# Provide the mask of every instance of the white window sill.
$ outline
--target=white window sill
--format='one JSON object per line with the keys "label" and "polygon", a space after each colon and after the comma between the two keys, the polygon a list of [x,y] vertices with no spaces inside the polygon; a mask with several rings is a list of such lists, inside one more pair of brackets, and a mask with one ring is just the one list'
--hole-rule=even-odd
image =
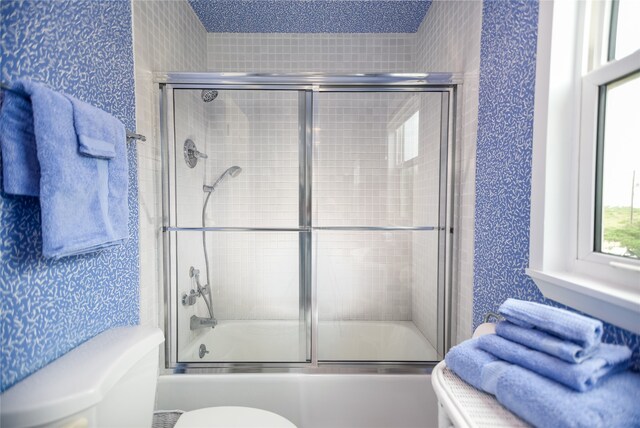
{"label": "white window sill", "polygon": [[545,297],[574,308],[640,335],[640,285],[634,289],[619,286],[595,279],[577,275],[569,272],[545,271],[530,269],[526,269],[526,273],[532,278]]}

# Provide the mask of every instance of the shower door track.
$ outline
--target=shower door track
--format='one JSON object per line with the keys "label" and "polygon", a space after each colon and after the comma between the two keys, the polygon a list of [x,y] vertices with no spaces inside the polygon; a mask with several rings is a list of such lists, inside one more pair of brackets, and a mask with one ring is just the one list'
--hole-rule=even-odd
{"label": "shower door track", "polygon": [[[317,339],[318,317],[316,290],[312,277],[312,231],[433,231],[439,233],[438,252],[437,319],[444,324],[438,327],[437,347],[444,352],[450,347],[451,313],[451,280],[453,193],[453,160],[456,124],[457,98],[463,75],[450,73],[335,75],[318,73],[284,74],[218,73],[155,73],[155,80],[158,85],[162,163],[163,215],[163,248],[164,320],[167,339],[164,357],[166,374],[175,371],[191,373],[268,373],[279,372],[314,373],[429,373],[438,361],[318,361]],[[169,145],[172,133],[173,89],[206,89],[275,90],[297,91],[299,95],[299,116],[305,118],[299,132],[299,227],[287,228],[247,227],[171,227],[170,194],[171,190]],[[441,113],[439,225],[410,227],[396,226],[381,227],[371,226],[312,226],[312,206],[313,94],[317,92],[438,92],[447,94]],[[299,232],[300,246],[300,317],[307,331],[307,355],[310,359],[305,362],[178,362],[177,339],[176,299],[172,299],[171,275],[173,270],[171,232],[196,232],[210,231],[223,232]]]}

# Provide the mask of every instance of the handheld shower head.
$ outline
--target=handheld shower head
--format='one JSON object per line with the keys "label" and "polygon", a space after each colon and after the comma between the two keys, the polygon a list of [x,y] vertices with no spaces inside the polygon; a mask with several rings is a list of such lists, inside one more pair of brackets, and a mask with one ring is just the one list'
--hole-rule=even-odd
{"label": "handheld shower head", "polygon": [[242,168],[238,166],[232,166],[223,172],[215,182],[212,186],[207,185],[203,185],[203,191],[206,193],[210,193],[214,192],[218,185],[221,183],[229,176],[233,178],[237,177],[242,171]]}

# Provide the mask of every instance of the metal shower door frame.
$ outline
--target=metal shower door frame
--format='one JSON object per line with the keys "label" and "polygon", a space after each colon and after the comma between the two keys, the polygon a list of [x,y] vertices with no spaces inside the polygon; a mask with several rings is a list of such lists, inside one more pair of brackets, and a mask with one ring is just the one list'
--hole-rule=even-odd
{"label": "metal shower door frame", "polygon": [[[312,243],[314,230],[366,230],[370,231],[419,230],[438,230],[438,309],[437,348],[444,353],[450,346],[451,288],[451,266],[453,198],[453,160],[456,124],[455,119],[457,94],[462,81],[461,76],[447,73],[402,74],[335,75],[316,73],[290,74],[207,73],[156,73],[155,79],[158,86],[162,162],[163,212],[163,253],[164,317],[167,340],[165,347],[165,368],[197,373],[238,372],[287,372],[320,373],[351,372],[376,373],[427,373],[438,362],[361,361],[318,361],[317,337],[318,321],[317,292],[312,270]],[[175,89],[208,89],[281,90],[298,91],[299,143],[299,228],[262,228],[226,227],[183,228],[173,224],[176,214],[175,203],[171,204],[174,183],[170,172],[175,170],[175,159],[168,151],[175,143],[173,93]],[[398,227],[312,227],[312,188],[314,95],[324,92],[442,92],[441,119],[439,209],[438,226]],[[204,231],[299,232],[299,293],[300,297],[299,314],[306,336],[306,362],[232,362],[225,363],[199,362],[180,363],[178,359],[177,332],[178,298],[171,293],[177,288],[172,275],[177,265],[177,253],[176,236],[179,231]]]}

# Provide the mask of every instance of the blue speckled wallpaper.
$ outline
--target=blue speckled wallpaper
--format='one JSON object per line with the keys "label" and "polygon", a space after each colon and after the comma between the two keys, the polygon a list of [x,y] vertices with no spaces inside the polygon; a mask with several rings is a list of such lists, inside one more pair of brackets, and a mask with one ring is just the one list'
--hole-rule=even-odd
{"label": "blue speckled wallpaper", "polygon": [[[126,246],[90,255],[64,258],[60,260],[43,259],[41,255],[40,212],[38,198],[0,196],[0,295],[1,307],[0,342],[1,392],[86,340],[113,326],[137,324],[139,317],[139,302],[137,168],[135,144],[128,147],[130,181],[129,194],[129,222],[130,238]],[[48,84],[108,111],[122,120],[130,130],[135,127],[131,7],[130,1],[106,1],[84,0],[62,1],[27,1],[3,0],[0,4],[1,23],[2,81],[9,82],[19,77],[28,77]]]}
{"label": "blue speckled wallpaper", "polygon": [[189,0],[190,4],[208,32],[253,33],[413,33],[417,31],[429,8],[431,0],[318,0]]}
{"label": "blue speckled wallpaper", "polygon": [[[562,306],[543,297],[535,284],[523,271],[528,265],[533,121],[538,12],[538,0],[485,0],[483,4],[478,131],[476,167],[476,190],[474,276],[474,328],[481,323],[485,313],[496,310],[503,301],[510,297]],[[628,344],[634,351],[634,369],[640,369],[640,336],[610,325],[605,325],[605,342]]]}

